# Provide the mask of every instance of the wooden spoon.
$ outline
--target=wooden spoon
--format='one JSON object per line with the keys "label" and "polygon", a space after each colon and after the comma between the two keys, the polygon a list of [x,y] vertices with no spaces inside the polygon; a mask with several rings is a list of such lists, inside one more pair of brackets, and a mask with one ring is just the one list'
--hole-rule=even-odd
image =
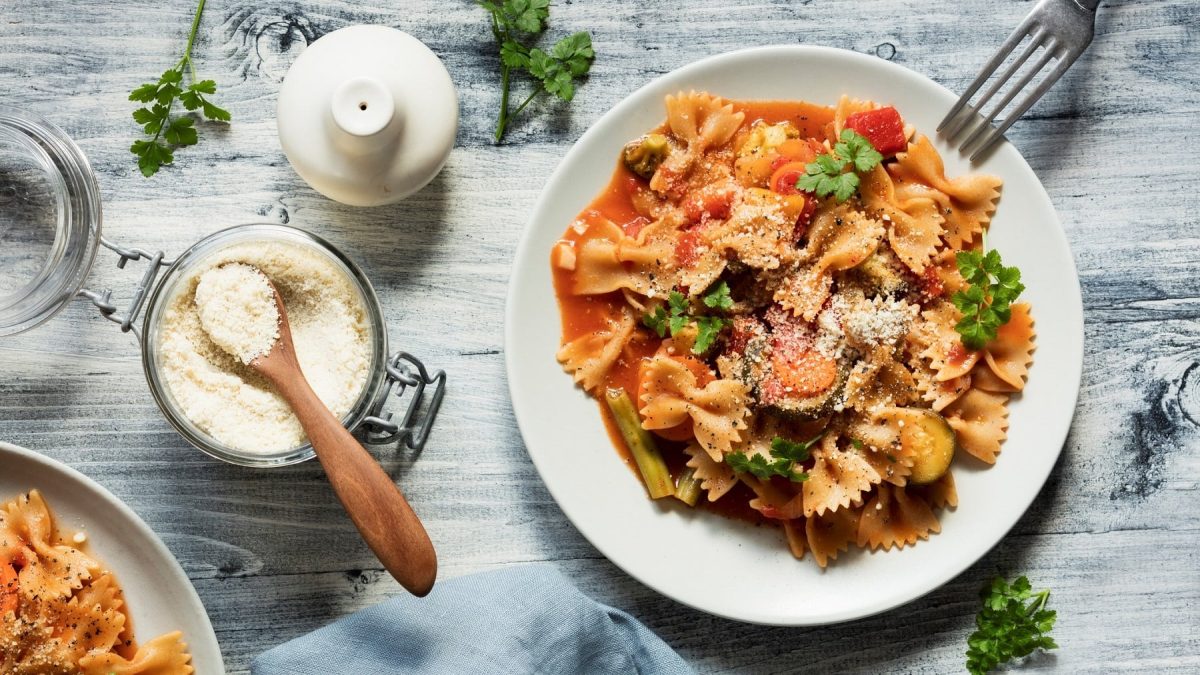
{"label": "wooden spoon", "polygon": [[334,491],[365,541],[391,575],[405,588],[417,596],[425,596],[433,587],[437,572],[436,552],[424,527],[399,489],[378,463],[330,411],[314,392],[301,371],[295,352],[287,314],[279,290],[272,285],[279,316],[279,336],[270,351],[252,360],[249,365],[270,380],[295,413],[327,474]]}

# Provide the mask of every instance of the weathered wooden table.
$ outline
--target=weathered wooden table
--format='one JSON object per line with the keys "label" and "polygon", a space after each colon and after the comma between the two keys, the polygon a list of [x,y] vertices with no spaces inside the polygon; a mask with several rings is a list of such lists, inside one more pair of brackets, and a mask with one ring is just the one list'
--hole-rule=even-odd
{"label": "weathered wooden table", "polygon": [[[513,248],[540,187],[571,143],[596,119],[638,85],[701,57],[752,45],[807,43],[842,47],[894,60],[959,91],[1031,4],[1013,1],[695,0],[685,3],[590,0],[555,5],[551,33],[591,30],[598,54],[590,79],[570,106],[548,104],[516,121],[504,146],[490,140],[499,94],[495,49],[483,12],[468,2],[209,1],[195,53],[200,75],[216,79],[234,121],[228,130],[203,124],[200,145],[177,152],[177,163],[149,181],[140,175],[127,148],[136,134],[127,93],[178,59],[194,3],[4,0],[0,4],[0,104],[38,111],[67,130],[89,155],[103,191],[107,236],[124,244],[175,252],[220,227],[255,221],[293,223],[327,237],[361,263],[381,294],[394,343],[449,371],[452,385],[431,444],[417,461],[394,451],[379,455],[423,516],[440,550],[443,578],[505,565],[551,560],[591,595],[641,618],[700,669],[763,672],[949,672],[960,670],[981,583],[998,569],[1053,588],[1061,649],[1029,667],[1074,672],[1200,670],[1200,490],[1200,313],[1197,157],[1200,153],[1200,7],[1192,0],[1105,2],[1091,50],[1010,135],[1049,189],[1067,230],[1083,284],[1087,325],[1084,382],[1074,426],[1058,468],[1028,514],[993,552],[950,584],[900,610],[840,626],[805,630],[762,628],[712,618],[662,598],[610,565],[566,522],[529,463],[510,411],[503,372],[502,307]],[[317,463],[270,471],[247,470],[207,459],[167,425],[147,392],[135,343],[80,301],[47,326],[0,343],[0,437],[61,460],[104,484],[149,522],[181,561],[207,606],[231,671],[244,671],[259,652],[397,593],[332,497]],[[463,112],[458,144],[445,170],[428,188],[397,207],[363,210],[340,206],[315,194],[291,171],[275,139],[274,110],[278,85],[294,57],[322,34],[358,22],[402,28],[426,42],[444,59],[458,87]],[[128,289],[132,282],[103,251],[93,274],[94,284]]]}

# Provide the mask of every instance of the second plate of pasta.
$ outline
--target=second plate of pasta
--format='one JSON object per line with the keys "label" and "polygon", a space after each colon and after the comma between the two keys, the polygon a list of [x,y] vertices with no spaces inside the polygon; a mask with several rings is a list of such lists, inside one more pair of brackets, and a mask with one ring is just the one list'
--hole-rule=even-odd
{"label": "second plate of pasta", "polygon": [[713,614],[762,624],[811,625],[852,619],[894,607],[936,588],[979,558],[1015,524],[1047,478],[1066,438],[1077,394],[1082,358],[1082,310],[1073,261],[1048,195],[1014,147],[1005,144],[981,165],[970,166],[932,133],[954,96],[925,77],[876,58],[828,48],[774,46],[713,57],[662,77],[627,98],[588,130],[549,180],[518,250],[507,307],[506,350],[514,409],[531,457],[556,500],[581,532],[620,568],[668,596]]}
{"label": "second plate of pasta", "polygon": [[218,675],[225,673],[219,646],[204,607],[180,565],[149,527],[131,510],[97,483],[60,463],[32,451],[0,442],[0,509],[1,559],[0,614],[4,614],[5,648],[0,647],[0,671],[9,672],[77,672],[103,675],[140,673]]}

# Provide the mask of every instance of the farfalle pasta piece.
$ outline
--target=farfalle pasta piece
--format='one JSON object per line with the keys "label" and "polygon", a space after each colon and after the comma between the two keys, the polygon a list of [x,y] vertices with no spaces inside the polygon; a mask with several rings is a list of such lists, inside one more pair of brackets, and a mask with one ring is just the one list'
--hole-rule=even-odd
{"label": "farfalle pasta piece", "polygon": [[790,551],[797,560],[801,559],[805,556],[807,548],[806,535],[805,527],[806,523],[805,519],[783,520],[783,527]]}
{"label": "farfalle pasta piece", "polygon": [[576,246],[575,268],[572,277],[571,293],[578,295],[595,295],[628,289],[645,296],[664,296],[674,285],[675,272],[673,261],[675,247],[669,229],[663,225],[657,228],[646,227],[638,238],[629,237],[616,225],[607,219],[596,218],[588,226],[587,236]]}
{"label": "farfalle pasta piece", "polygon": [[790,198],[764,189],[752,188],[744,191],[733,205],[729,216],[724,222],[714,223],[699,230],[699,236],[716,253],[730,252],[742,263],[761,270],[772,270],[794,260],[797,255],[794,243],[795,222],[803,205],[803,199]]}
{"label": "farfalle pasta piece", "polygon": [[928,485],[908,488],[912,494],[920,496],[934,509],[955,508],[958,504],[958,497],[952,471],[947,471],[941,478]]}
{"label": "farfalle pasta piece", "polygon": [[872,110],[877,107],[875,103],[859,99],[853,99],[846,95],[842,95],[834,109],[834,115],[831,127],[832,133],[829,138],[830,143],[835,143],[839,140],[841,132],[845,129],[845,122],[853,114]]}
{"label": "farfalle pasta piece", "polygon": [[856,416],[847,425],[845,435],[862,458],[881,476],[882,480],[900,486],[906,485],[915,461],[915,452],[901,443],[901,433],[900,420],[904,417],[894,414],[888,414],[899,408],[887,408],[871,416]]}
{"label": "farfalle pasta piece", "polygon": [[1016,303],[1011,306],[1011,319],[998,329],[996,338],[986,344],[984,358],[987,367],[1004,386],[988,380],[979,387],[996,391],[1016,392],[1023,390],[1035,345],[1034,323],[1028,303]]}
{"label": "farfalle pasta piece", "polygon": [[852,449],[848,451],[837,449],[837,435],[827,433],[822,440],[821,449],[813,452],[814,464],[808,471],[809,477],[802,485],[804,516],[809,517],[844,508],[861,501],[863,494],[882,479],[879,473],[857,452]]}
{"label": "farfalle pasta piece", "polygon": [[822,515],[814,516],[807,519],[805,529],[807,543],[820,567],[824,568],[843,551],[848,550],[850,544],[856,542],[861,510],[856,508],[842,508]]}
{"label": "farfalle pasta piece", "polygon": [[923,273],[937,252],[943,233],[943,219],[938,205],[933,199],[924,197],[912,197],[902,201],[897,198],[892,179],[881,163],[863,178],[860,192],[868,212],[886,224],[889,244],[898,257],[909,269],[918,274]]}
{"label": "farfalle pasta piece", "polygon": [[864,412],[870,412],[885,406],[905,405],[913,399],[915,384],[912,374],[898,361],[890,348],[882,346],[875,349],[852,368],[845,385],[845,406]]}
{"label": "farfalle pasta piece", "polygon": [[659,194],[678,191],[680,179],[686,176],[698,158],[708,150],[728,143],[745,119],[745,114],[734,110],[732,105],[719,98],[706,93],[693,91],[666,96],[667,123],[672,134],[684,144],[684,150],[673,150],[651,178],[650,187]]}
{"label": "farfalle pasta piece", "polygon": [[53,513],[38,491],[31,492],[7,504],[0,522],[0,540],[6,530],[13,539],[23,541],[33,553],[34,564],[25,565],[18,573],[20,590],[26,599],[42,598],[46,599],[65,598],[84,586],[98,568],[97,563],[77,548],[55,542],[55,523]]}
{"label": "farfalle pasta piece", "polygon": [[595,392],[603,385],[606,376],[621,354],[634,332],[636,321],[631,311],[624,309],[618,317],[609,319],[605,328],[581,336],[562,345],[557,353],[557,359],[563,366],[564,370],[573,375],[574,380],[590,392]]}
{"label": "farfalle pasta piece", "polygon": [[921,314],[924,321],[922,340],[928,345],[918,354],[927,360],[935,374],[935,380],[941,382],[952,380],[967,374],[982,359],[982,353],[977,351],[968,351],[962,346],[960,334],[954,329],[962,315],[951,303],[943,301],[935,304]]}
{"label": "farfalle pasta piece", "polygon": [[708,501],[715,502],[729,492],[739,482],[735,473],[726,463],[716,461],[702,448],[697,443],[690,443],[683,450],[689,457],[686,465],[694,470],[694,476],[701,481],[701,488],[706,492]]}
{"label": "farfalle pasta piece", "polygon": [[896,155],[897,160],[888,169],[897,182],[896,192],[899,199],[928,198],[938,202],[945,217],[945,239],[952,248],[960,250],[969,246],[988,224],[995,210],[1002,181],[998,177],[984,174],[970,174],[952,179],[945,177],[943,160],[927,137],[921,135],[903,152]]}
{"label": "farfalle pasta piece", "polygon": [[940,532],[940,523],[930,507],[921,497],[907,493],[906,488],[885,484],[880,485],[874,497],[863,507],[858,527],[857,544],[872,549],[902,548],[907,545],[914,545],[919,539],[927,539],[930,533]]}
{"label": "farfalle pasta piece", "polygon": [[669,429],[691,419],[696,440],[714,461],[720,461],[741,438],[740,431],[747,428],[749,394],[747,386],[742,382],[724,379],[714,379],[702,387],[698,385],[696,374],[679,360],[661,354],[653,357],[643,366],[641,403],[642,427],[648,430]]}
{"label": "farfalle pasta piece", "polygon": [[189,675],[195,671],[190,664],[191,658],[181,632],[175,631],[158,637],[139,647],[132,658],[126,659],[115,653],[90,653],[80,660],[81,675]]}
{"label": "farfalle pasta piece", "polygon": [[860,264],[876,251],[885,232],[883,225],[878,221],[846,205],[842,205],[819,213],[813,222],[803,257],[812,262],[798,267],[782,281],[774,296],[775,302],[808,321],[812,321],[830,295],[832,284],[830,273],[852,268]]}
{"label": "farfalle pasta piece", "polygon": [[960,447],[971,455],[989,464],[994,464],[999,453],[1008,427],[1007,395],[985,392],[978,389],[972,389],[954,403],[943,410],[943,415],[954,430]]}
{"label": "farfalle pasta piece", "polygon": [[[910,364],[916,389],[920,394],[921,400],[929,403],[932,410],[939,412],[965,394],[972,387],[972,374],[968,373],[949,380],[942,381],[936,380],[936,374],[928,364],[922,359],[914,359],[915,363]],[[978,365],[972,372],[978,372]]]}

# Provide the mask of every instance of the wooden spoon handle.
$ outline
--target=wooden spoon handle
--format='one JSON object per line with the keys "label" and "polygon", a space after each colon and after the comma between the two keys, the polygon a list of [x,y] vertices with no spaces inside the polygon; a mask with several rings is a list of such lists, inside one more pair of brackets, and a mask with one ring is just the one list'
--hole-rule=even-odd
{"label": "wooden spoon handle", "polygon": [[275,383],[293,409],[310,440],[336,494],[365,541],[391,575],[404,587],[416,596],[425,596],[432,589],[437,573],[437,557],[432,543],[424,527],[399,489],[379,464],[332,414],[302,377]]}

